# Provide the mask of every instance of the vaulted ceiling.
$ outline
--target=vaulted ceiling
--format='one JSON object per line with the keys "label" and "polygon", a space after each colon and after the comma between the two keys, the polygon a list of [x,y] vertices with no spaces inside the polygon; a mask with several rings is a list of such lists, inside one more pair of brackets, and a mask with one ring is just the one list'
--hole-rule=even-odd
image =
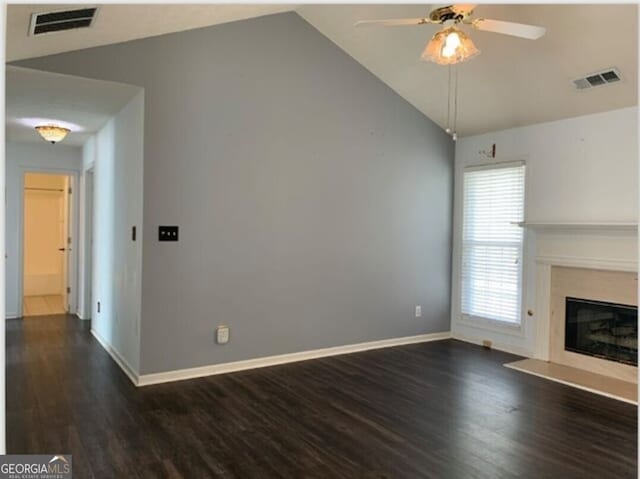
{"label": "vaulted ceiling", "polygon": [[[458,66],[459,84],[458,131],[464,136],[620,108],[637,104],[637,6],[633,5],[478,5],[475,16],[545,26],[547,34],[537,41],[466,29],[482,54]],[[422,62],[419,57],[426,43],[438,28],[432,25],[411,27],[353,27],[355,20],[423,16],[430,9],[415,5],[368,5],[320,6],[310,5],[299,8],[298,13],[426,115],[442,126],[446,123],[448,67]],[[613,66],[621,71],[624,81],[617,84],[585,91],[576,91],[572,83],[573,79]]]}
{"label": "vaulted ceiling", "polygon": [[70,10],[77,8],[85,8],[90,5],[52,4],[16,4],[7,6],[7,61],[12,61],[121,42],[251,18],[293,10],[294,5],[185,4],[112,4],[100,5],[92,27],[38,36],[28,36],[31,14]]}
{"label": "vaulted ceiling", "polygon": [[[458,132],[463,136],[637,105],[637,6],[593,4],[520,5],[478,5],[475,16],[540,25],[547,28],[547,34],[539,40],[532,41],[469,29],[467,31],[481,51],[481,55],[459,66]],[[171,5],[102,5],[93,28],[34,37],[27,36],[30,13],[70,8],[70,5],[9,5],[7,13],[7,59],[11,61],[112,43],[243,19],[295,9],[297,13],[428,117],[443,127],[446,121],[448,69],[444,67],[421,61],[420,56],[425,44],[439,28],[432,25],[408,27],[353,27],[356,20],[424,16],[432,8],[419,5]],[[618,67],[624,81],[604,87],[581,91],[575,89],[571,80],[610,67]]]}

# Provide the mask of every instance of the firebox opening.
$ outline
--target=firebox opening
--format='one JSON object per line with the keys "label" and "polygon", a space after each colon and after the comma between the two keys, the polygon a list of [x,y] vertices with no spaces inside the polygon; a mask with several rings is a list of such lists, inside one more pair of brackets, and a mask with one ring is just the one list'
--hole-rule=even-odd
{"label": "firebox opening", "polygon": [[566,305],[565,350],[637,366],[638,341],[637,320],[638,307],[577,298],[566,297]]}

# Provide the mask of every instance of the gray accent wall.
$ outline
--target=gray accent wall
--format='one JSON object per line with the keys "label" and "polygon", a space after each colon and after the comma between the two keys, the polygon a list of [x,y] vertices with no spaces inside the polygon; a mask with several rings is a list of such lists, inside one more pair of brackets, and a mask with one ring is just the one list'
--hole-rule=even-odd
{"label": "gray accent wall", "polygon": [[[140,374],[146,374],[327,347],[449,330],[450,275],[454,147],[448,135],[296,14],[287,13],[20,62],[22,66],[138,85],[145,89],[144,148],[144,227],[141,326]],[[180,225],[179,243],[157,241],[157,225]],[[213,329],[221,323],[230,326],[230,343],[216,346]],[[414,305],[422,305],[423,317],[414,317]]]}

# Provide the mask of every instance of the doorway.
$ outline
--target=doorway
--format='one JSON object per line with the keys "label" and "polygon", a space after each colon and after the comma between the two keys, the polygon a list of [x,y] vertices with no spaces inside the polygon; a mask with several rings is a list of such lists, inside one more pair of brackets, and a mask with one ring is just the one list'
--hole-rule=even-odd
{"label": "doorway", "polygon": [[69,311],[69,295],[71,291],[71,251],[72,239],[71,216],[72,206],[70,198],[72,177],[68,175],[36,172],[26,172],[24,176],[23,207],[23,253],[22,308],[24,317],[45,315],[64,314]]}

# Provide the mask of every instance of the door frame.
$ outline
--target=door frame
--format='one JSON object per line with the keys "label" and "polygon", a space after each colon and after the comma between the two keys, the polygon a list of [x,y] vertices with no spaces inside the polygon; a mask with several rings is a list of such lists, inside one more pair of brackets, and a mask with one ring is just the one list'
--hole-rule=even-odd
{"label": "door frame", "polygon": [[79,194],[78,200],[80,205],[79,212],[80,217],[78,242],[78,269],[77,314],[80,319],[85,320],[91,319],[93,295],[93,230],[95,209],[94,208],[95,168],[93,163],[81,172],[80,177],[80,184],[78,188]]}
{"label": "door frame", "polygon": [[46,168],[40,167],[20,166],[19,171],[19,187],[17,221],[19,226],[18,231],[18,246],[17,250],[18,268],[17,286],[18,298],[18,317],[23,317],[24,283],[24,192],[25,174],[34,173],[65,175],[70,177],[72,191],[70,205],[71,213],[68,219],[72,222],[69,234],[71,238],[71,249],[69,260],[68,282],[71,292],[68,296],[68,314],[77,314],[78,294],[78,247],[79,203],[78,187],[79,183],[79,172],[76,170],[52,167]]}

